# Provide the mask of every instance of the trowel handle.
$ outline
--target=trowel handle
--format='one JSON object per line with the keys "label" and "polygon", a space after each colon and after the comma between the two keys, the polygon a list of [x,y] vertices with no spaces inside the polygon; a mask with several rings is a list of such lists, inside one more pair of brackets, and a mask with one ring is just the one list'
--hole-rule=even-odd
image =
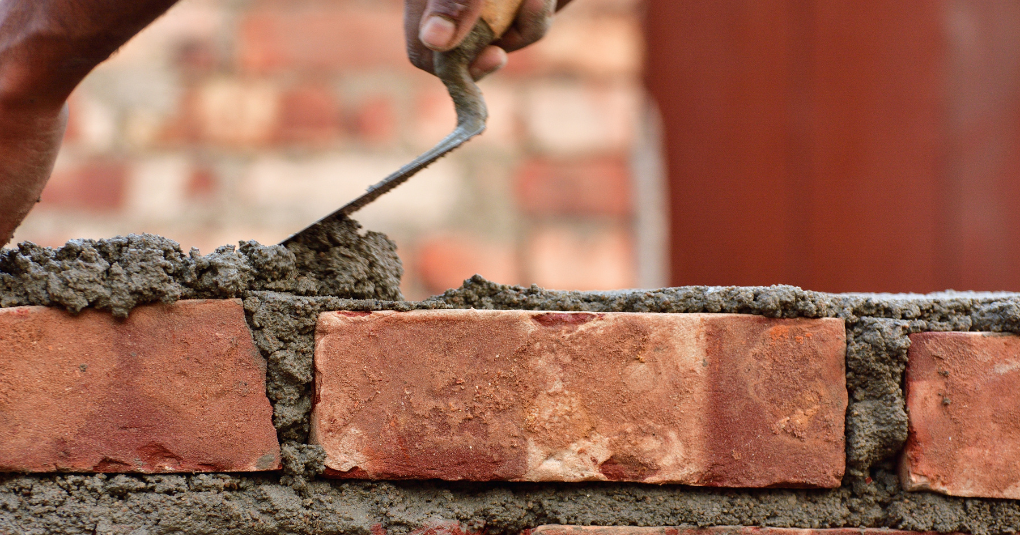
{"label": "trowel handle", "polygon": [[484,0],[481,17],[489,25],[497,39],[502,36],[511,27],[523,0]]}

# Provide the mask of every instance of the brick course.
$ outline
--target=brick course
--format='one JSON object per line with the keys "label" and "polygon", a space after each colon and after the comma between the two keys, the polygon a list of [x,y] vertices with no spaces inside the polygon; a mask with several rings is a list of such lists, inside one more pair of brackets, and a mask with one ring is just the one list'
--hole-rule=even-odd
{"label": "brick course", "polygon": [[838,487],[844,470],[844,415],[847,404],[844,373],[845,333],[842,320],[784,320],[742,315],[578,313],[455,310],[408,312],[341,312],[321,314],[316,332],[316,402],[312,416],[312,441],[326,448],[328,475],[347,478],[548,481],[608,480],[738,487]]}
{"label": "brick course", "polygon": [[901,478],[905,490],[930,490],[956,496],[1019,499],[1020,495],[1020,388],[1020,336],[994,333],[933,332],[912,335],[906,379],[906,397],[910,418],[909,436],[901,461]]}
{"label": "brick course", "polygon": [[136,308],[125,322],[115,320],[109,314],[86,309],[77,316],[53,308],[29,307],[0,309],[0,437],[0,471],[37,472],[64,471],[89,472],[223,472],[279,469],[280,450],[272,420],[272,410],[265,393],[265,365],[254,344],[239,300],[222,301],[190,301]]}

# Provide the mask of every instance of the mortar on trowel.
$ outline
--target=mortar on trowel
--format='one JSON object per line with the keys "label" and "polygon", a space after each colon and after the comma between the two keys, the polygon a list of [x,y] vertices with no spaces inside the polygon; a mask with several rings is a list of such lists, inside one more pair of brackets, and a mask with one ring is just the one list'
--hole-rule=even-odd
{"label": "mortar on trowel", "polygon": [[366,192],[337,210],[281,242],[285,246],[297,242],[328,243],[331,229],[357,211],[403,183],[423,169],[484,131],[488,114],[482,93],[469,73],[469,66],[482,50],[498,39],[509,29],[523,0],[485,0],[480,18],[460,46],[450,51],[433,53],[435,73],[446,86],[455,106],[457,121],[455,130],[435,146],[381,181],[369,187]]}

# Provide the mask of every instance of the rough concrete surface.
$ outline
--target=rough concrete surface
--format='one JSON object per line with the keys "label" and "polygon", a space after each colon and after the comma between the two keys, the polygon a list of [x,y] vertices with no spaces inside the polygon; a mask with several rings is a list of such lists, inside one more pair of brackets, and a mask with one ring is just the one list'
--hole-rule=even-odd
{"label": "rough concrete surface", "polygon": [[[1020,332],[1020,294],[952,293],[927,295],[829,295],[783,286],[763,288],[688,287],[648,291],[584,293],[501,286],[475,277],[460,288],[420,303],[399,301],[400,265],[391,242],[376,233],[358,237],[355,222],[345,223],[331,238],[291,250],[249,242],[204,256],[182,254],[175,243],[152,235],[74,242],[56,251],[27,244],[0,253],[0,306],[35,305],[57,306],[76,311],[91,306],[124,318],[136,304],[196,297],[241,297],[257,344],[268,361],[267,392],[275,408],[274,421],[282,443],[283,472],[270,475],[0,475],[0,533],[319,533],[403,533],[436,520],[456,520],[473,529],[501,535],[545,524],[677,526],[748,525],[784,527],[878,527],[986,534],[1020,531],[1020,504],[1014,501],[949,497],[926,492],[903,493],[896,475],[894,460],[908,434],[901,383],[912,333],[928,331],[985,331]],[[468,308],[568,311],[703,312],[755,314],[770,317],[841,317],[847,324],[847,473],[840,488],[829,490],[741,490],[612,483],[555,484],[543,483],[334,482],[318,478],[324,458],[321,449],[307,445],[314,328],[319,312],[334,310],[397,310]]]}

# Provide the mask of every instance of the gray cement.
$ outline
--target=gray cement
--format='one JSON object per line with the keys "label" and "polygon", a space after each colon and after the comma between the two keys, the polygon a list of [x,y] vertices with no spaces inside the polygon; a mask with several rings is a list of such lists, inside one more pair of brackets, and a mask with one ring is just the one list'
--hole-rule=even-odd
{"label": "gray cement", "polygon": [[[248,242],[203,256],[183,254],[175,243],[152,235],[76,242],[55,250],[24,244],[0,254],[0,306],[39,305],[64,307],[74,312],[92,306],[124,318],[135,305],[200,297],[242,297],[255,340],[268,363],[268,391],[283,448],[284,470],[274,475],[0,475],[0,533],[346,533],[369,534],[375,525],[398,534],[438,520],[456,520],[471,528],[495,534],[515,532],[546,523],[620,525],[835,527],[883,527],[990,534],[1020,531],[1020,501],[960,499],[929,493],[903,493],[894,474],[894,460],[906,437],[906,415],[901,384],[912,331],[982,330],[1020,332],[1020,294],[836,295],[804,291],[796,287],[740,288],[695,287],[600,293],[558,292],[498,285],[476,277],[460,288],[422,302],[402,302],[398,285],[402,270],[392,242],[376,233],[359,234],[357,223],[346,221],[318,236],[285,248]],[[318,478],[324,456],[319,448],[307,445],[315,319],[324,310],[467,308],[593,311],[749,313],[772,317],[838,317],[847,321],[847,377],[850,401],[847,417],[848,472],[841,488],[832,490],[736,490],[626,484],[484,484],[425,482],[336,482]]]}

